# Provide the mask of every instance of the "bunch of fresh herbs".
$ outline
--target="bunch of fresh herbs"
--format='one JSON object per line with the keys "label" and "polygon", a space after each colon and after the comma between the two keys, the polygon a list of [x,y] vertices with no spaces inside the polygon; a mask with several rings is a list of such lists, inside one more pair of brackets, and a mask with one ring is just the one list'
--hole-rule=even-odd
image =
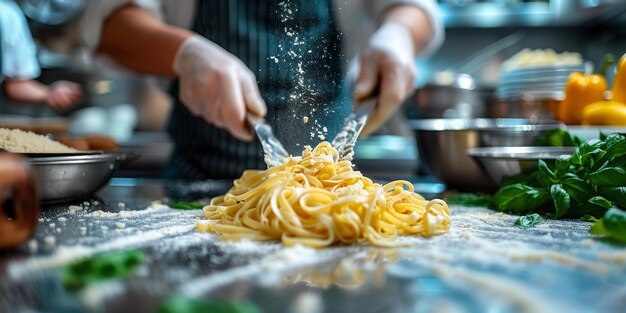
{"label": "bunch of fresh herbs", "polygon": [[582,143],[571,156],[561,156],[554,162],[549,163],[542,160],[538,161],[538,170],[529,174],[523,174],[508,178],[503,181],[503,185],[494,196],[491,204],[492,208],[501,211],[508,211],[520,214],[538,211],[544,211],[552,218],[571,217],[581,217],[585,215],[589,215],[599,218],[610,208],[614,206],[626,208],[626,138],[618,133],[607,136],[602,135],[600,139],[594,139]]}

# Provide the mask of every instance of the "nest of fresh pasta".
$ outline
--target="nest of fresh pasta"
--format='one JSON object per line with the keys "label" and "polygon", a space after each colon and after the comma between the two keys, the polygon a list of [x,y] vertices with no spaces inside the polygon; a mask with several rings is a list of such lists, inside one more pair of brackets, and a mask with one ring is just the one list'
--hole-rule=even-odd
{"label": "nest of fresh pasta", "polygon": [[197,222],[197,230],[218,233],[223,240],[239,240],[244,239],[270,241],[280,241],[286,245],[300,244],[318,248],[340,243],[350,244],[363,242],[382,247],[403,245],[403,241],[397,240],[401,236],[430,236],[447,232],[450,226],[449,208],[442,199],[427,200],[414,191],[414,187],[409,181],[399,180],[383,185],[375,183],[354,169],[350,160],[340,160],[337,151],[327,142],[322,142],[316,148],[306,147],[301,156],[288,158],[282,165],[265,170],[246,170],[239,179],[234,181],[234,186],[224,195],[213,198],[209,204],[203,208],[204,216],[209,220]]}

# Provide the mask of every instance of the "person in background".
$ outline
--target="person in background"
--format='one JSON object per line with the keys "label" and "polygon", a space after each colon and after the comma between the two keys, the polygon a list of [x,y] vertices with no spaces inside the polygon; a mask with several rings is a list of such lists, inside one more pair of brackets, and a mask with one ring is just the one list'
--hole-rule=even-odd
{"label": "person in background", "polygon": [[68,81],[58,81],[50,85],[43,84],[35,80],[40,74],[40,69],[36,57],[36,48],[33,41],[24,16],[18,5],[12,0],[0,0],[0,80],[4,94],[8,99],[16,102],[46,105],[58,111],[66,111],[81,101],[82,92],[79,85]]}
{"label": "person in background", "polygon": [[[195,20],[191,31],[164,24],[157,19],[147,1],[91,1],[84,18],[85,45],[112,57],[122,64],[139,72],[177,77],[170,90],[176,101],[167,129],[176,145],[165,176],[202,179],[238,177],[244,169],[264,167],[261,147],[246,124],[246,114],[264,116],[291,154],[299,154],[305,144],[313,144],[335,135],[347,110],[341,88],[344,79],[340,64],[341,35],[334,19],[331,0],[312,1],[278,0],[254,1],[197,1]],[[443,39],[443,29],[434,0],[388,0],[384,1],[362,0],[371,16],[379,26],[360,53],[354,95],[358,99],[366,97],[378,88],[378,102],[364,130],[365,134],[371,133],[387,120],[412,90],[415,76],[414,57],[438,48]]]}

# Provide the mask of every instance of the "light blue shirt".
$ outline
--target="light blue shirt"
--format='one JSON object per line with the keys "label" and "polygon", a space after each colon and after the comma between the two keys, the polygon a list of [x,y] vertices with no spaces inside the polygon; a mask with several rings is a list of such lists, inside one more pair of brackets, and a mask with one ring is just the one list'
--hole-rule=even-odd
{"label": "light blue shirt", "polygon": [[0,48],[1,54],[2,74],[5,78],[25,80],[34,79],[40,75],[40,68],[36,56],[36,47],[34,43],[23,13],[17,4],[12,0],[0,0],[0,20],[1,44]]}

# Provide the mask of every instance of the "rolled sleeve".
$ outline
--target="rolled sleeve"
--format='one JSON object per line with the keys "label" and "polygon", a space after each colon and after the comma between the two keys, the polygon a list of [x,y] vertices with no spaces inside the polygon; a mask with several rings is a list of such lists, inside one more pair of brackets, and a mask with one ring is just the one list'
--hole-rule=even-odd
{"label": "rolled sleeve", "polygon": [[36,48],[24,16],[19,7],[14,2],[6,1],[0,1],[0,28],[2,40],[1,46],[2,60],[2,74],[8,78],[13,79],[27,80],[37,78],[40,74],[40,69],[36,55]]}
{"label": "rolled sleeve", "polygon": [[429,41],[420,53],[420,56],[429,56],[441,47],[445,38],[445,34],[443,21],[437,5],[434,0],[364,0],[366,10],[371,17],[378,18],[387,10],[391,7],[397,5],[413,5],[423,10],[430,22],[433,32]]}
{"label": "rolled sleeve", "polygon": [[135,5],[143,8],[159,19],[161,18],[160,9],[160,3],[155,0],[89,0],[85,12],[80,23],[80,39],[82,46],[93,52],[98,46],[100,41],[103,24],[109,15],[118,8],[127,5]]}

